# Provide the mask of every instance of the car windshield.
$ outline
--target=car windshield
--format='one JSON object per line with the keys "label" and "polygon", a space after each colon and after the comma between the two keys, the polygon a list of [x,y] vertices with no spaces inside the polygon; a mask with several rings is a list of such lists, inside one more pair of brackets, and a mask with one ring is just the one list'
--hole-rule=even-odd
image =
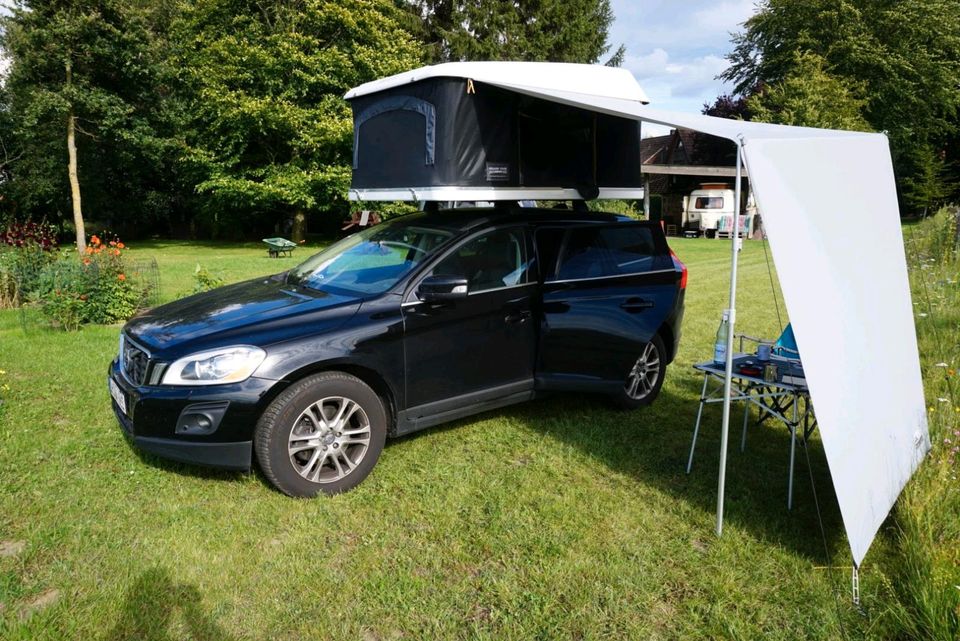
{"label": "car windshield", "polygon": [[377,294],[385,292],[453,235],[449,232],[441,229],[423,227],[398,221],[397,223],[383,223],[342,239],[290,271],[286,282],[338,295],[362,295]]}

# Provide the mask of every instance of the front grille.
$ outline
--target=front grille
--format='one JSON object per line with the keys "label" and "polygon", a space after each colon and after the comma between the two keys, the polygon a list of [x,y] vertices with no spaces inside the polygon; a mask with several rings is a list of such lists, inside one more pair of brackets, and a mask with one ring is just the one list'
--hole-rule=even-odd
{"label": "front grille", "polygon": [[129,381],[137,385],[142,385],[146,382],[149,365],[149,357],[147,353],[135,345],[125,337],[123,342],[122,355],[122,365],[124,373]]}

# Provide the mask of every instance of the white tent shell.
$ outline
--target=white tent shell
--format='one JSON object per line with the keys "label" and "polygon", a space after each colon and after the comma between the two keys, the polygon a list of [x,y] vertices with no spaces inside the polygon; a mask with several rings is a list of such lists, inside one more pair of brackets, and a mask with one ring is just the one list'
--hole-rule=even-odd
{"label": "white tent shell", "polygon": [[[733,141],[749,171],[755,198],[763,217],[786,305],[796,337],[853,558],[859,566],[888,511],[930,447],[911,299],[889,145],[885,135],[773,125],[662,111],[645,106],[646,96],[628,71],[590,65],[485,62],[481,63],[451,63],[420,69],[359,86],[348,97],[437,76],[461,78],[584,109],[657,124],[690,129]],[[725,404],[720,474],[722,492],[729,399]],[[733,250],[730,310],[735,318],[736,254]]]}

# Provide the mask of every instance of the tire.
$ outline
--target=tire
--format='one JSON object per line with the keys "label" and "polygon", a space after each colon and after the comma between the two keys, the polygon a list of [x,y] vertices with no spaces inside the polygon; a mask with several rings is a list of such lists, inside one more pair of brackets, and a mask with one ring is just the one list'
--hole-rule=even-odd
{"label": "tire", "polygon": [[387,429],[387,418],[383,401],[367,384],[352,375],[342,372],[323,372],[298,381],[278,396],[268,407],[258,421],[254,436],[254,447],[260,467],[267,479],[282,493],[295,497],[313,497],[320,493],[337,494],[354,488],[370,474],[384,447]]}
{"label": "tire", "polygon": [[667,364],[666,351],[662,338],[658,335],[654,335],[651,341],[642,348],[639,356],[627,374],[624,386],[615,397],[615,402],[624,409],[634,409],[652,404],[660,392],[665,376]]}

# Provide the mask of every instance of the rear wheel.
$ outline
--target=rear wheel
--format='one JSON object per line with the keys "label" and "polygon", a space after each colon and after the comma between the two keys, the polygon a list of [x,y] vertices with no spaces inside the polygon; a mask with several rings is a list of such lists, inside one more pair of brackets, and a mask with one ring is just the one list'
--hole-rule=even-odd
{"label": "rear wheel", "polygon": [[275,399],[260,418],[255,432],[255,448],[259,464],[268,480],[281,491],[290,496],[307,497],[320,493],[335,494],[352,489],[367,477],[373,468],[383,448],[386,435],[386,414],[383,403],[374,391],[360,379],[342,372],[324,372],[299,381]]}
{"label": "rear wheel", "polygon": [[616,397],[617,404],[627,409],[631,409],[651,404],[658,395],[663,383],[667,366],[665,345],[659,335],[654,335],[651,341],[641,348],[640,354],[628,373],[622,390]]}

